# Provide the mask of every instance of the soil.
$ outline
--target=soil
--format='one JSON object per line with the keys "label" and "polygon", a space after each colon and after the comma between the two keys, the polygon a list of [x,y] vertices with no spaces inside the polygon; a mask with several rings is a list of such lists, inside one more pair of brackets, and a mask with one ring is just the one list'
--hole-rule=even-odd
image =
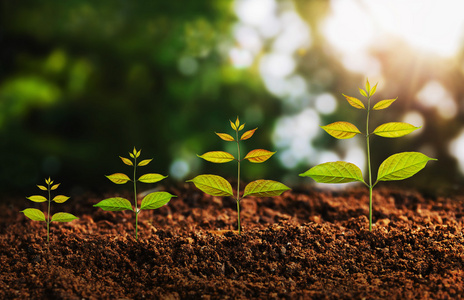
{"label": "soil", "polygon": [[0,299],[389,299],[447,299],[464,298],[464,198],[460,196],[453,197],[425,196],[419,192],[380,188],[374,191],[374,224],[372,232],[368,230],[368,192],[364,188],[334,191],[309,188],[285,192],[281,197],[244,199],[241,203],[243,232],[240,236],[236,231],[237,217],[235,202],[231,199],[206,195],[191,186],[186,185],[167,190],[177,196],[168,205],[153,211],[143,211],[139,217],[139,240],[134,239],[134,215],[130,212],[107,212],[91,206],[109,195],[74,197],[64,204],[52,206],[52,210],[70,212],[81,218],[69,223],[52,223],[49,248],[47,247],[45,223],[28,220],[19,211],[35,204],[23,199],[13,199],[0,204]]}

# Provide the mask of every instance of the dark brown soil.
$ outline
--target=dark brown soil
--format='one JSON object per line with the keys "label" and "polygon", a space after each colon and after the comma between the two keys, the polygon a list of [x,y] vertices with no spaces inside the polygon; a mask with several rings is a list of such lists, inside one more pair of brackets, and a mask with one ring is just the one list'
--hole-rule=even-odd
{"label": "dark brown soil", "polygon": [[286,192],[281,197],[243,199],[242,204],[242,222],[244,230],[241,236],[232,230],[236,229],[235,203],[230,199],[205,195],[194,188],[186,187],[168,190],[177,196],[168,205],[157,210],[142,212],[139,219],[139,241],[134,240],[134,216],[129,212],[106,212],[91,206],[103,198],[92,196],[70,199],[65,207],[57,205],[51,209],[71,212],[81,218],[70,223],[51,224],[51,247],[47,250],[45,225],[25,218],[19,211],[34,205],[23,198],[0,205],[0,299],[281,299],[445,299],[464,298],[464,201],[462,197],[425,197],[417,192],[378,189],[374,195],[374,226],[372,232],[368,231],[368,195],[365,189],[334,192],[309,190]]}

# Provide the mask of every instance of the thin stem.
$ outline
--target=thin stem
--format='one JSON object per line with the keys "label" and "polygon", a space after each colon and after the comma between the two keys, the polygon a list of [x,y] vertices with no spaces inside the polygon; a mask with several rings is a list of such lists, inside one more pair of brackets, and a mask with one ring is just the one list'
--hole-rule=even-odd
{"label": "thin stem", "polygon": [[47,223],[47,244],[49,244],[49,231],[50,217],[50,213],[51,199],[50,184],[48,184],[48,206]]}
{"label": "thin stem", "polygon": [[369,130],[369,124],[370,104],[370,96],[368,96],[367,118],[366,121],[366,134],[367,154],[368,167],[369,177],[369,186],[368,184],[369,190],[369,231],[373,230],[372,229],[372,192],[373,188],[372,181],[371,162],[370,155],[370,146],[369,135],[370,137]]}
{"label": "thin stem", "polygon": [[237,162],[238,160],[238,173],[237,190],[237,194],[236,199],[237,203],[238,223],[238,229],[239,235],[241,235],[241,231],[240,212],[240,199],[241,201],[240,194],[240,168],[241,162],[239,138],[238,131],[238,127],[236,130],[236,138],[238,153]]}
{"label": "thin stem", "polygon": [[134,172],[133,176],[134,190],[134,198],[135,206],[136,224],[136,240],[138,240],[138,209],[137,200],[136,183],[136,170],[137,162],[137,158],[134,154]]}

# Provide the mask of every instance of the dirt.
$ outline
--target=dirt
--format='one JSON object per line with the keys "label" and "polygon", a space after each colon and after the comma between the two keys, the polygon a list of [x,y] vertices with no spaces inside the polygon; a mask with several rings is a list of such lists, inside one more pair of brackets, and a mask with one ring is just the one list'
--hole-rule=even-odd
{"label": "dirt", "polygon": [[54,206],[52,210],[70,212],[81,218],[69,223],[52,224],[49,249],[47,245],[45,223],[28,220],[18,211],[34,205],[24,199],[11,199],[0,205],[0,299],[389,299],[447,299],[464,298],[464,198],[459,196],[452,197],[426,196],[414,191],[379,189],[374,192],[374,224],[372,232],[368,230],[368,192],[362,188],[338,191],[318,190],[310,188],[285,192],[281,197],[244,199],[241,204],[243,232],[240,236],[236,231],[236,208],[233,199],[208,196],[188,185],[167,190],[177,196],[168,205],[153,211],[143,211],[139,217],[139,240],[134,239],[134,215],[130,212],[107,212],[91,206],[105,197],[117,195],[89,195],[71,198],[64,206]]}

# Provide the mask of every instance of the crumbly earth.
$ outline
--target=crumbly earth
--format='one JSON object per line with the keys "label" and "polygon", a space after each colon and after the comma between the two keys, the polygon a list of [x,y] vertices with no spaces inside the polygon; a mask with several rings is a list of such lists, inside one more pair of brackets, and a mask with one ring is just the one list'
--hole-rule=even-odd
{"label": "crumbly earth", "polygon": [[134,239],[134,215],[130,212],[108,212],[92,207],[104,197],[113,195],[75,197],[61,206],[56,205],[51,209],[71,212],[81,218],[69,223],[51,223],[51,244],[47,248],[45,223],[28,220],[19,211],[34,204],[22,198],[0,204],[0,299],[390,299],[445,299],[464,298],[464,197],[426,197],[418,192],[386,189],[374,190],[374,224],[372,232],[368,230],[368,192],[363,188],[341,191],[303,189],[286,192],[281,197],[244,199],[241,203],[243,232],[240,236],[236,231],[237,216],[235,202],[231,199],[206,195],[188,185],[167,190],[177,196],[168,205],[153,211],[143,211],[139,217],[139,240]]}

